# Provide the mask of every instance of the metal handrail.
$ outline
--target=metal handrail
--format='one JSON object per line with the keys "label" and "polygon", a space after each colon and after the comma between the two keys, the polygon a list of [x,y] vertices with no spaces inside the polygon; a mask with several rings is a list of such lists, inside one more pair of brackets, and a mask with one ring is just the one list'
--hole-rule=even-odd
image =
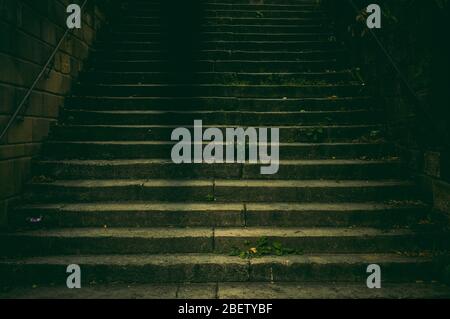
{"label": "metal handrail", "polygon": [[[18,106],[0,135],[0,141],[2,141],[17,118],[22,110],[31,94],[39,82],[49,66],[53,60],[56,54],[59,50],[62,44],[65,40],[68,35],[72,30],[68,28],[63,35],[54,49],[52,53],[33,83],[31,87],[30,87]],[[85,0],[80,8],[83,10],[89,0]]]}
{"label": "metal handrail", "polygon": [[[420,99],[417,94],[408,81],[406,77],[402,72],[393,58],[391,54],[390,54],[374,31],[374,30],[369,28],[368,30],[370,34],[377,44],[380,49],[387,59],[401,80],[403,84],[407,89],[413,98],[416,105],[416,110],[418,107],[419,112],[424,115],[431,121],[432,119],[431,115],[427,112]],[[350,5],[354,8],[357,13],[361,13],[361,9],[356,5],[353,0],[347,0]]]}

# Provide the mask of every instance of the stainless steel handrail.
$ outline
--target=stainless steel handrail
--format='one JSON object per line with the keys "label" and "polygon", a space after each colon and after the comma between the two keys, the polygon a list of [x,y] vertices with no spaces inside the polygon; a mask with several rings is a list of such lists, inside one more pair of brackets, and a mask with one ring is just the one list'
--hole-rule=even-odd
{"label": "stainless steel handrail", "polygon": [[[26,103],[31,94],[52,62],[56,54],[65,40],[68,35],[72,30],[68,28],[63,35],[54,49],[47,61],[31,86],[12,115],[10,119],[0,135],[0,143],[6,135],[13,124],[16,120]],[[80,8],[83,10],[89,0],[85,0]]]}

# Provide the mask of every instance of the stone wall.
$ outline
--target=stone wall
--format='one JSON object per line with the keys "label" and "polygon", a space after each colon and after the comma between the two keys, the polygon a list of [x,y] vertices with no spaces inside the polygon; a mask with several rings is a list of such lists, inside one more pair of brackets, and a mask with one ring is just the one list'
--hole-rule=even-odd
{"label": "stone wall", "polygon": [[[89,1],[82,14],[82,28],[70,34],[57,54],[48,73],[44,76],[31,96],[18,122],[13,125],[4,139],[0,143],[0,225],[6,225],[6,212],[10,204],[19,197],[29,176],[31,159],[38,153],[42,142],[48,134],[49,126],[57,120],[59,111],[64,102],[64,96],[70,92],[71,86],[83,66],[83,62],[89,54],[98,31],[105,21],[102,11],[93,0]],[[67,15],[66,8],[69,3],[82,3],[82,1],[48,0],[0,0],[0,131],[4,128],[10,117],[41,70],[65,31]]]}

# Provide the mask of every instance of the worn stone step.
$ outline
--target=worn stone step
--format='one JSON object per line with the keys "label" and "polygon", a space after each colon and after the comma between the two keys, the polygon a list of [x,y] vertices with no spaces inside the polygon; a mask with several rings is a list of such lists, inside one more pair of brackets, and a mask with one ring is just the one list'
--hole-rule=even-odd
{"label": "worn stone step", "polygon": [[77,109],[86,108],[90,110],[105,110],[129,108],[131,109],[160,110],[164,109],[177,110],[245,110],[274,111],[282,109],[309,110],[315,109],[324,110],[331,108],[339,108],[370,106],[374,105],[374,100],[366,96],[337,96],[306,98],[248,98],[226,97],[181,97],[177,98],[171,97],[123,97],[91,96],[74,96],[66,100],[65,105],[68,108],[75,108]]}
{"label": "worn stone step", "polygon": [[[262,32],[255,33],[243,32],[239,33],[233,32],[225,32],[213,31],[211,32],[204,32],[199,35],[201,41],[278,41],[300,41],[323,40],[328,40],[334,38],[333,34],[325,32],[307,33],[308,32],[296,33],[260,33]],[[159,32],[127,32],[119,31],[113,32],[105,36],[111,39],[125,39],[128,41],[141,41],[145,42],[154,41],[161,41],[164,43],[169,43],[170,37],[171,34],[163,30]]]}
{"label": "worn stone step", "polygon": [[383,282],[410,282],[435,280],[441,278],[441,270],[430,257],[407,257],[395,254],[330,254],[270,257],[247,260],[237,257],[206,254],[186,254],[182,255],[170,255],[82,256],[62,256],[30,258],[0,261],[0,276],[3,286],[38,285],[50,283],[65,283],[67,279],[66,266],[77,263],[83,271],[82,281],[86,284],[91,282],[122,283],[213,282],[281,282],[355,282],[364,284],[367,279],[367,266],[374,263],[378,263],[383,271]]}
{"label": "worn stone step", "polygon": [[393,230],[364,228],[274,228],[258,228],[251,227],[247,228],[214,228],[214,251],[225,254],[235,250],[241,252],[252,247],[258,248],[258,242],[265,241],[283,247],[297,250],[301,253],[368,253],[383,253],[413,251],[421,251],[429,249],[441,249],[447,246],[448,240],[443,236],[437,236],[413,232],[407,229],[397,229]]}
{"label": "worn stone step", "polygon": [[[334,41],[317,40],[317,41],[312,40],[310,41],[204,41],[199,45],[198,50],[233,50],[272,51],[287,52],[301,50],[334,50],[338,48],[338,44]],[[125,39],[114,39],[113,41],[101,42],[97,42],[98,49],[121,50],[125,49],[132,50],[160,50],[163,48],[162,43],[158,42],[128,41]]]}
{"label": "worn stone step", "polygon": [[[204,5],[214,5],[218,4],[220,5],[224,4],[231,5],[249,5],[247,4],[256,5],[264,4],[269,5],[292,5],[313,6],[317,7],[317,3],[316,0],[255,0],[248,1],[250,0],[206,0],[201,2],[203,6]],[[123,1],[124,7],[138,5],[160,5],[167,4],[162,0],[146,0],[148,1],[140,0],[127,0]],[[183,2],[182,0],[179,0],[178,3]]]}
{"label": "worn stone step", "polygon": [[206,3],[202,6],[207,9],[214,10],[220,9],[223,10],[241,10],[250,11],[254,10],[258,11],[262,10],[265,11],[269,10],[280,11],[305,11],[307,10],[312,11],[312,10],[321,12],[321,7],[316,5],[312,3],[294,3],[290,4],[278,3],[264,3],[266,2],[258,3],[248,3],[243,4],[229,3]]}
{"label": "worn stone step", "polygon": [[[272,31],[273,32],[263,32],[260,30],[257,32],[250,32],[247,30],[240,32],[228,32],[208,26],[211,29],[202,31],[197,37],[202,41],[276,41],[296,41],[326,40],[335,39],[335,35],[327,30],[323,30],[316,32],[288,32],[288,33]],[[111,30],[111,32],[103,35],[100,39],[104,41],[106,40],[123,39],[134,42],[137,41],[149,42],[156,41],[161,41],[166,44],[170,44],[167,38],[171,36],[171,31],[162,27],[161,29],[150,32],[143,30],[138,31],[118,30]]]}
{"label": "worn stone step", "polygon": [[[320,10],[319,6],[312,3],[250,3],[248,0],[247,3],[218,3],[202,2],[198,8],[206,10],[232,10],[255,11],[264,10],[287,11],[303,11]],[[130,12],[140,11],[139,12],[159,10],[164,13],[164,9],[168,8],[161,3],[151,2],[134,2],[122,4],[122,7]]]}
{"label": "worn stone step", "polygon": [[[300,17],[264,17],[258,18],[254,16],[252,17],[223,16],[219,17],[209,16],[195,21],[200,25],[204,24],[213,26],[228,25],[270,25],[294,25],[298,26],[316,24],[325,24],[330,22],[330,19],[326,17],[314,16],[306,17],[308,16]],[[136,16],[127,16],[122,18],[122,23],[129,25],[139,25],[160,24],[165,21],[158,14],[153,16],[144,16],[140,17]]]}
{"label": "worn stone step", "polygon": [[[359,83],[353,78],[352,71],[327,72],[313,72],[291,73],[247,73],[225,72],[199,72],[188,77],[188,79],[182,78],[182,74],[163,72],[128,72],[106,71],[87,71],[82,74],[80,83],[125,84],[167,84],[176,81],[188,81],[192,83],[209,84],[223,84],[232,83],[237,84],[262,85],[277,84],[281,85],[292,84],[334,84],[338,83],[343,84],[354,84]],[[146,51],[119,51],[125,54],[133,54],[130,52],[148,52]]]}
{"label": "worn stone step", "polygon": [[261,175],[260,172],[261,165],[243,165],[241,177],[245,179],[289,179],[293,180],[302,179],[333,179],[340,180],[363,179],[371,180],[372,179],[387,179],[404,178],[406,174],[402,169],[400,163],[395,160],[380,160],[376,161],[350,160],[310,160],[306,161],[280,161],[279,166],[279,170],[276,175]]}
{"label": "worn stone step", "polygon": [[107,85],[87,85],[85,84],[74,87],[74,94],[91,96],[96,95],[110,97],[147,97],[151,96],[164,97],[186,97],[193,96],[214,97],[218,96],[242,98],[299,98],[325,96],[331,97],[356,95],[354,96],[364,95],[368,91],[366,86],[359,84],[297,85],[237,85],[233,84],[217,85],[210,84],[194,85],[157,85],[153,84]]}
{"label": "worn stone step", "polygon": [[[256,5],[260,4],[273,5],[302,5],[317,6],[317,2],[314,0],[263,0],[265,1],[260,0],[256,0],[251,3]],[[250,1],[246,0],[208,0],[203,3],[208,4],[227,4],[238,5],[243,4],[248,5]]]}
{"label": "worn stone step", "polygon": [[219,180],[208,179],[182,180],[167,179],[161,180],[131,180],[118,179],[114,180],[59,180],[52,182],[33,182],[28,185],[30,200],[37,200],[41,202],[75,202],[116,201],[146,201],[150,200],[161,201],[185,201],[250,202],[258,201],[263,202],[327,202],[331,203],[397,200],[405,200],[414,198],[418,195],[413,183],[408,181],[390,180],[375,181],[361,180],[340,181],[330,180]]}
{"label": "worn stone step", "polygon": [[[236,60],[259,61],[269,60],[270,61],[305,61],[317,59],[318,60],[330,60],[340,58],[345,54],[345,50],[308,50],[288,52],[256,51],[221,50],[205,50],[198,53],[197,56],[200,60]],[[108,50],[98,50],[93,58],[91,64],[101,63],[105,61],[121,61],[126,62],[128,61],[163,60],[167,58],[168,52],[164,50],[149,51],[145,50],[139,50],[135,51],[129,50],[116,50],[112,51]],[[322,75],[326,76],[325,71]]]}
{"label": "worn stone step", "polygon": [[[263,4],[261,3],[268,4],[290,4],[301,5],[299,4],[317,5],[317,2],[314,0],[256,0],[252,3],[259,4],[257,3]],[[207,3],[219,3],[234,4],[232,5],[239,4],[247,4],[250,2],[247,0],[208,0],[204,2]],[[154,1],[156,0],[152,0],[150,1]]]}
{"label": "worn stone step", "polygon": [[193,253],[213,253],[213,228],[194,228],[190,229],[176,228],[103,228],[73,228],[38,230],[0,234],[1,241],[0,250],[3,256],[34,256],[82,254],[118,254]]}
{"label": "worn stone step", "polygon": [[[218,284],[217,291],[217,299],[323,299],[446,299],[450,298],[450,289],[446,285],[438,283],[425,283],[418,282],[412,283],[383,284],[381,289],[369,289],[363,284],[354,284],[350,283],[342,284],[305,283],[307,284],[283,283],[270,284],[268,283],[251,283],[247,284],[241,283]],[[179,287],[180,291],[184,292],[185,287]],[[185,293],[180,293],[181,297],[185,297]],[[201,296],[201,294],[196,295],[194,292],[192,296]],[[144,287],[140,293],[144,294]],[[108,290],[105,286],[104,291]]]}
{"label": "worn stone step", "polygon": [[[72,228],[37,230],[0,234],[0,250],[3,256],[37,256],[66,255],[139,254],[214,253],[229,254],[235,251],[245,251],[253,247],[260,249],[267,248],[271,245],[279,245],[283,248],[297,250],[297,254],[310,253],[370,253],[419,252],[432,249],[438,250],[447,247],[448,241],[444,236],[428,233],[418,233],[403,229],[385,230],[366,228],[277,228],[270,227],[259,228],[240,228]],[[267,244],[261,248],[257,245],[263,240],[267,240]]]}
{"label": "worn stone step", "polygon": [[419,219],[424,219],[429,211],[428,207],[420,201],[399,201],[391,203],[375,203],[371,202],[367,203],[330,203],[326,204],[316,203],[246,203],[244,209],[245,225],[251,227],[265,226],[282,227],[350,227],[356,225],[360,227],[391,227],[394,225],[401,226],[410,225],[418,222]]}
{"label": "worn stone step", "polygon": [[332,160],[280,161],[278,174],[274,175],[260,175],[261,164],[175,164],[170,160],[103,160],[42,161],[35,163],[34,176],[45,176],[55,179],[131,179],[158,178],[210,178],[233,179],[237,178],[252,179],[290,179],[294,180],[309,179],[334,179],[338,180],[359,179],[384,179],[405,177],[405,173],[401,169],[400,162],[387,160],[381,161],[345,160]]}
{"label": "worn stone step", "polygon": [[75,110],[66,110],[64,114],[64,123],[79,125],[192,125],[197,120],[201,120],[208,125],[223,125],[250,127],[274,126],[323,124],[327,125],[358,124],[373,124],[381,120],[380,114],[372,111],[362,110],[328,111],[280,112],[253,112],[195,111],[191,112],[175,111],[100,111]]}
{"label": "worn stone step", "polygon": [[[42,152],[46,157],[58,159],[125,159],[160,158],[165,159],[170,158],[172,149],[176,142],[156,141],[48,141],[43,146]],[[382,143],[374,143],[361,142],[347,143],[343,142],[341,143],[280,143],[280,156],[283,160],[294,159],[331,159],[378,158],[387,156],[393,153],[393,146]]]}
{"label": "worn stone step", "polygon": [[[326,16],[283,17],[263,17],[259,18],[249,17],[239,17],[233,16],[225,17],[227,16],[216,17],[210,16],[203,19],[202,23],[207,26],[216,27],[232,25],[268,26],[292,26],[315,25],[330,25],[331,20]],[[160,19],[152,20],[153,19],[146,20],[145,18],[139,19],[128,19],[126,22],[130,24],[136,23],[138,24],[149,23],[157,23],[161,21]]]}
{"label": "worn stone step", "polygon": [[[285,181],[281,180],[273,181],[243,180],[234,181],[232,180],[214,180],[214,199],[217,201],[250,201],[273,202],[277,197],[285,201],[290,201],[294,202],[299,201],[311,202],[320,201],[339,202],[351,200],[357,202],[396,199],[406,199],[410,198],[411,194],[416,194],[412,184],[402,181],[371,181],[365,180],[335,181],[323,180],[297,181],[293,180]],[[266,192],[263,187],[268,187]],[[388,189],[392,189],[392,194]]]}
{"label": "worn stone step", "polygon": [[[212,10],[207,8],[201,12],[196,13],[197,16],[192,19],[185,19],[188,21],[201,21],[202,19],[215,18],[231,18],[264,19],[325,19],[326,15],[324,11],[314,10],[301,10],[297,11],[293,10],[259,10],[219,9]],[[153,9],[146,9],[144,8],[140,10],[132,10],[124,12],[123,18],[127,20],[131,19],[148,18],[152,18],[159,19],[164,22],[177,22],[173,19],[177,17],[170,14],[172,13]]]}
{"label": "worn stone step", "polygon": [[[203,32],[231,32],[264,33],[291,33],[314,32],[323,32],[330,31],[329,26],[322,24],[314,24],[288,25],[238,25],[234,23],[232,24],[219,24],[215,25],[207,24],[201,26],[200,30]],[[117,23],[111,27],[111,31],[136,32],[161,32],[165,30],[165,26],[160,23],[148,24]]]}
{"label": "worn stone step", "polygon": [[226,300],[265,299],[402,299],[450,299],[450,289],[446,285],[439,283],[393,283],[383,284],[381,289],[370,289],[359,283],[272,283],[221,283],[141,284],[96,284],[84,283],[83,289],[69,289],[65,286],[21,287],[11,288],[0,294],[0,298],[5,299],[133,299],[180,299],[184,300],[195,299],[222,299]]}
{"label": "worn stone step", "polygon": [[[244,204],[222,203],[180,203],[134,202],[114,203],[106,202],[104,203],[66,204],[28,205],[19,207],[9,216],[11,223],[20,228],[40,227],[51,228],[57,227],[61,228],[70,227],[113,227],[206,227],[216,226],[229,227],[238,227],[245,226]],[[41,221],[35,223],[36,219]]]}
{"label": "worn stone step", "polygon": [[337,203],[327,204],[313,203],[307,204],[293,203],[173,203],[137,202],[112,203],[108,202],[72,204],[68,203],[19,206],[9,217],[11,224],[19,228],[90,227],[158,227],[180,227],[180,225],[188,227],[240,227],[244,226],[255,227],[267,226],[278,227],[348,227],[356,225],[360,227],[388,227],[405,226],[417,223],[426,217],[429,211],[429,207],[419,201],[408,201],[391,203]]}
{"label": "worn stone step", "polygon": [[[155,141],[170,141],[172,132],[179,126],[173,125],[149,125],[145,126],[127,125],[67,125],[62,125],[54,126],[51,131],[50,138],[53,141]],[[280,138],[280,142],[284,143],[291,142],[326,142],[330,143],[335,142],[349,142],[361,139],[366,136],[370,136],[376,134],[382,134],[384,127],[379,125],[342,125],[308,126],[284,126],[278,127],[281,133]],[[222,126],[216,127],[226,134],[226,127]],[[185,127],[192,132],[193,128],[192,124]],[[212,127],[204,125],[205,129]]]}
{"label": "worn stone step", "polygon": [[[289,11],[286,7],[281,9],[274,7],[245,7],[221,6],[202,5],[191,8],[198,11],[192,13],[192,17],[186,17],[186,21],[196,23],[200,22],[204,19],[222,17],[249,18],[322,18],[327,16],[326,12],[319,7],[304,7],[296,8],[291,6]],[[147,4],[143,6],[127,6],[123,11],[122,19],[135,18],[160,18],[164,23],[176,22],[180,15],[174,14],[173,7],[165,6],[152,6]]]}
{"label": "worn stone step", "polygon": [[[248,3],[255,4],[281,4],[286,5],[290,4],[297,5],[316,5],[317,7],[317,2],[314,0],[254,0],[248,1],[250,0],[206,0],[201,2],[205,5],[222,4],[230,4],[234,5],[241,4],[250,4]],[[165,4],[164,0],[148,0],[146,1],[142,0],[127,0],[123,3],[130,5],[141,4]]]}
{"label": "worn stone step", "polygon": [[[342,69],[342,67],[338,67],[335,60],[331,59],[329,60],[293,61],[264,61],[242,60],[204,61],[191,62],[189,69],[201,72],[262,72],[266,73],[269,72],[278,73],[289,72],[304,72],[334,70]],[[143,72],[141,71],[157,72],[170,71],[173,67],[170,61],[163,61],[159,60],[151,61],[130,61],[103,61],[92,66],[92,71],[132,71]]]}
{"label": "worn stone step", "polygon": [[386,200],[395,199],[402,200],[409,199],[417,194],[412,183],[405,181],[378,181],[358,180],[344,181],[314,180],[298,181],[290,180],[286,181],[276,180],[263,181],[255,180],[214,180],[214,199],[218,201],[242,201],[247,202],[251,201],[272,202],[279,200],[291,202],[343,202],[352,201],[357,202]]}

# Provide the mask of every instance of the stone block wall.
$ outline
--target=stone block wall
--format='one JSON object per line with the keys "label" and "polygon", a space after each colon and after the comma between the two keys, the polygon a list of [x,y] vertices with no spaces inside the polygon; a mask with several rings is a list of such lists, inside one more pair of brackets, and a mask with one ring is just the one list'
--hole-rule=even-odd
{"label": "stone block wall", "polygon": [[[12,126],[7,135],[0,143],[0,227],[7,224],[6,213],[11,203],[18,199],[30,174],[31,159],[38,153],[42,142],[48,134],[50,125],[57,120],[59,111],[64,102],[64,97],[68,94],[92,48],[93,43],[101,26],[105,24],[105,16],[94,0],[89,0],[82,13],[82,28],[74,31],[67,37],[52,63],[51,67],[32,93],[18,121]],[[2,130],[32,84],[66,30],[67,6],[71,3],[81,4],[83,0],[0,0],[0,130]]]}

